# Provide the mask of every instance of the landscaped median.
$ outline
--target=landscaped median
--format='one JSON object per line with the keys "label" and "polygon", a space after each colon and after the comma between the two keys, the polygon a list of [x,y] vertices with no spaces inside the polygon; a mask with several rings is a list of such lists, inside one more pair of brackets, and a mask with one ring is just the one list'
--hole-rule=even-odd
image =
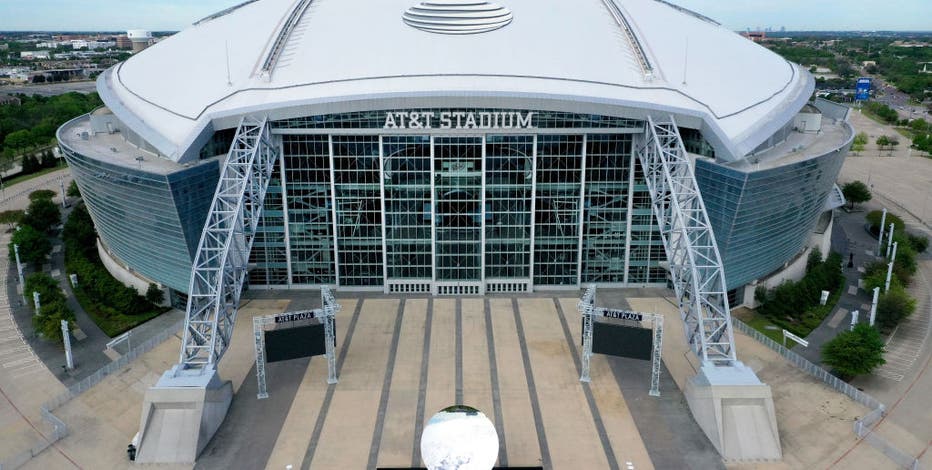
{"label": "landscaped median", "polygon": [[[786,281],[771,290],[760,286],[755,293],[755,299],[761,304],[756,311],[765,321],[751,319],[749,323],[763,327],[769,322],[781,329],[785,329],[800,337],[805,337],[822,323],[825,317],[831,312],[841,295],[844,283],[844,278],[841,267],[842,256],[832,251],[823,261],[821,252],[815,248],[808,257],[805,276],[800,281]],[[825,305],[820,304],[822,291],[829,291],[831,295]],[[765,328],[758,330],[772,337],[770,329]]]}
{"label": "landscaped median", "polygon": [[65,247],[65,269],[70,274],[76,274],[78,279],[77,285],[72,288],[77,300],[98,326],[110,337],[118,335],[171,309],[166,307],[160,307],[139,294],[134,288],[128,287],[112,277],[103,265],[96,250],[96,241],[97,235],[90,216],[83,204],[79,204],[72,212],[66,224],[62,235]]}

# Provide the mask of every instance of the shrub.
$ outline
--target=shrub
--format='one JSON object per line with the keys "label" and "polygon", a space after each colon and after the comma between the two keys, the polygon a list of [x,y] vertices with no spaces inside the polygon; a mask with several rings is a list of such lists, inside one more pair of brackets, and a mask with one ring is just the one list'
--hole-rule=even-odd
{"label": "shrub", "polygon": [[929,245],[929,241],[927,237],[920,235],[916,235],[909,233],[907,235],[908,242],[912,249],[919,253],[923,253],[927,250]]}
{"label": "shrub", "polygon": [[56,194],[53,190],[42,189],[44,190],[39,190],[31,192],[28,197],[30,201],[34,201],[42,199],[49,200],[53,199]]}
{"label": "shrub", "polygon": [[[823,317],[828,314],[840,294],[844,278],[841,267],[842,256],[833,252],[823,261],[817,261],[821,256],[815,249],[807,261],[807,273],[800,281],[787,281],[768,292],[764,289],[758,289],[754,296],[761,304],[757,310],[775,324],[804,337],[822,322]],[[823,289],[833,293],[833,300],[824,306],[819,303]]]}
{"label": "shrub", "polygon": [[892,329],[901,321],[914,312],[916,308],[916,300],[909,295],[903,287],[899,286],[892,286],[888,292],[881,294],[878,300],[876,322],[881,327],[885,329]]}
{"label": "shrub", "polygon": [[[870,212],[865,216],[871,227],[871,232],[876,236],[879,232],[879,227],[882,217],[882,211],[876,210]],[[886,217],[884,230],[885,236],[889,229],[889,224],[893,223],[895,228],[895,232],[903,231],[905,227],[904,221],[891,212],[888,212]]]}
{"label": "shrub", "polygon": [[872,372],[876,368],[885,363],[883,356],[884,343],[878,330],[864,323],[858,323],[852,331],[844,331],[823,346],[821,351],[823,363],[833,368],[842,378],[847,380],[855,376]]}
{"label": "shrub", "polygon": [[73,179],[68,187],[66,194],[68,197],[77,198],[81,197],[79,188],[78,187],[76,183]]}

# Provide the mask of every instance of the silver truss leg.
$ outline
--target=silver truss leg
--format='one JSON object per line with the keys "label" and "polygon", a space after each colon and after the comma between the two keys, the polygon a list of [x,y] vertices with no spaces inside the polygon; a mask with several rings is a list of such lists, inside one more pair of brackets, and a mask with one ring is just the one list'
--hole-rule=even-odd
{"label": "silver truss leg", "polygon": [[670,273],[685,327],[687,342],[704,364],[731,365],[737,362],[724,275],[720,256],[689,158],[685,150],[676,125],[671,115],[670,122],[656,123],[649,118],[645,129],[644,140],[637,153],[644,172],[653,208],[670,266]]}
{"label": "silver truss leg", "polygon": [[335,313],[341,310],[341,306],[336,302],[331,290],[326,286],[321,286],[321,293],[322,307],[324,314],[326,356],[328,361],[328,384],[334,384],[338,383],[337,370],[336,372],[335,335]]}
{"label": "silver truss leg", "polygon": [[266,376],[265,368],[266,364],[265,351],[264,328],[266,323],[262,317],[253,317],[255,346],[256,364],[258,387],[257,399],[263,399],[268,398]]}
{"label": "silver truss leg", "polygon": [[663,322],[665,318],[661,315],[657,314],[652,316],[653,320],[653,333],[654,337],[653,341],[652,362],[651,384],[649,394],[651,396],[660,397],[659,384],[661,370],[662,350]]}
{"label": "silver truss leg", "polygon": [[592,316],[596,289],[596,285],[592,284],[587,289],[577,306],[582,317],[583,323],[583,329],[582,333],[583,341],[583,349],[581,361],[581,374],[580,381],[589,383],[591,381],[590,374],[590,364],[592,353],[593,329],[593,320]]}
{"label": "silver truss leg", "polygon": [[271,138],[267,120],[260,121],[245,116],[240,124],[221,174],[208,216],[202,232],[192,271],[184,333],[177,372],[186,375],[199,375],[206,366],[219,362],[230,343],[250,252],[260,217],[266,192],[277,157]]}

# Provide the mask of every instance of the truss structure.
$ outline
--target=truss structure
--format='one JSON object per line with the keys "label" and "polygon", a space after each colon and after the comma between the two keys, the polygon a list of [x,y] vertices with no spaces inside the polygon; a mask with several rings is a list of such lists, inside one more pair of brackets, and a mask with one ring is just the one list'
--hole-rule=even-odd
{"label": "truss structure", "polygon": [[617,313],[650,321],[653,336],[651,360],[652,364],[651,379],[649,396],[660,396],[659,383],[662,356],[663,316],[659,314],[638,312],[625,310],[609,309],[595,306],[596,285],[592,284],[586,290],[577,305],[583,321],[583,347],[580,382],[590,382],[590,367],[594,330],[593,322],[595,316],[608,317],[618,317]]}
{"label": "truss structure", "polygon": [[277,157],[276,151],[272,145],[267,121],[244,116],[240,123],[226,161],[221,171],[220,179],[201,236],[192,270],[183,340],[180,356],[180,369],[201,371],[216,365],[230,344],[244,280],[247,273],[247,262],[261,214],[264,199]]}
{"label": "truss structure", "polygon": [[643,141],[637,152],[652,201],[652,208],[659,225],[669,265],[669,271],[685,327],[687,342],[704,364],[733,365],[736,361],[733,333],[721,259],[691,165],[672,115],[669,122],[657,123],[648,117]]}
{"label": "truss structure", "polygon": [[321,302],[322,308],[318,309],[284,313],[271,315],[257,316],[253,318],[256,363],[258,399],[268,398],[267,385],[265,347],[265,330],[266,326],[293,319],[303,320],[312,319],[318,319],[324,326],[325,353],[328,363],[328,384],[334,384],[338,382],[336,368],[335,341],[335,314],[341,310],[341,305],[337,303],[330,288],[326,286],[321,286]]}

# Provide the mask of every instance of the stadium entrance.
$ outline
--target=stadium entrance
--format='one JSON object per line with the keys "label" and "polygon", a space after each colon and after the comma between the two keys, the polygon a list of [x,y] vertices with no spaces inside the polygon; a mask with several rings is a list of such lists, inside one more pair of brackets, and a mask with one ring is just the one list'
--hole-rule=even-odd
{"label": "stadium entrance", "polygon": [[371,111],[273,121],[273,135],[280,139],[283,156],[268,192],[261,228],[252,253],[250,280],[252,287],[295,288],[334,285],[346,290],[378,290],[387,293],[427,293],[437,295],[477,295],[551,289],[574,289],[589,283],[611,286],[663,285],[667,276],[660,264],[666,257],[650,205],[650,199],[634,150],[634,136],[643,132],[643,122],[624,118],[541,111],[435,109],[431,110]]}

